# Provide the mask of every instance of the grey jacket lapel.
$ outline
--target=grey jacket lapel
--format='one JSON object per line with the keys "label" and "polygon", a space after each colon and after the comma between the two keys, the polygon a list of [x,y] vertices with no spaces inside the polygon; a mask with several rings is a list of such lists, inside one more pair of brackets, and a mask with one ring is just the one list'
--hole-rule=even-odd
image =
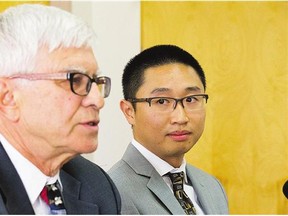
{"label": "grey jacket lapel", "polygon": [[173,194],[170,190],[170,189],[156,170],[154,168],[154,172],[153,170],[150,180],[147,185],[148,188],[157,196],[170,212],[174,215],[178,215],[185,214],[182,208],[179,204],[179,203]]}
{"label": "grey jacket lapel", "polygon": [[198,172],[194,172],[193,168],[190,166],[188,166],[187,169],[187,175],[191,182],[196,194],[197,194],[198,201],[200,202],[201,207],[205,214],[215,214],[217,213],[216,206],[213,204],[218,201],[212,199],[211,193],[213,192],[207,183],[207,179]]}
{"label": "grey jacket lapel", "polygon": [[178,215],[185,214],[183,210],[174,196],[167,185],[159,174],[144,156],[131,144],[130,143],[123,157],[123,160],[127,162],[131,167],[138,175],[142,175],[147,177],[151,179],[147,182],[147,186],[152,193],[161,201],[172,214],[176,214]]}

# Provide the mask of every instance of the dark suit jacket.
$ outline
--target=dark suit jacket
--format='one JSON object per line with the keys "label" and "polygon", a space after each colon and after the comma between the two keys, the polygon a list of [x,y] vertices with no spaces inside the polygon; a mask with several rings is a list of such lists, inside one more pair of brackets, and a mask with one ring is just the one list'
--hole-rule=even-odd
{"label": "dark suit jacket", "polygon": [[[111,179],[100,167],[80,156],[78,156],[73,159],[64,165],[60,172],[60,176],[63,187],[63,197],[66,210],[68,214],[120,214],[120,210],[121,206],[119,193]],[[0,142],[0,210],[0,214],[35,214],[23,184],[16,170]]]}

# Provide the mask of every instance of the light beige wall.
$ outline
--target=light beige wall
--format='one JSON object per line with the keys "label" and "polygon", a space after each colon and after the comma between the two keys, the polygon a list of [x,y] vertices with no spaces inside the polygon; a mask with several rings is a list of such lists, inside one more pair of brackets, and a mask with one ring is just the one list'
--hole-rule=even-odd
{"label": "light beige wall", "polygon": [[104,74],[110,76],[112,81],[112,88],[109,97],[105,99],[105,106],[100,112],[99,146],[95,153],[87,155],[88,158],[102,167],[107,170],[115,163],[120,160],[127,146],[132,139],[132,135],[130,126],[126,121],[123,114],[120,110],[119,103],[123,97],[121,83],[123,70],[127,62],[140,51],[140,1],[122,1],[118,2],[104,1],[91,1],[87,2],[75,1],[71,1],[71,12],[82,17],[94,28],[98,37],[98,43],[95,52],[96,58]]}
{"label": "light beige wall", "polygon": [[217,176],[225,186],[229,199],[231,214],[288,214],[288,201],[282,193],[282,186],[288,178],[288,54],[288,2],[152,2],[141,2],[141,25],[142,47],[146,48],[155,44],[172,43],[180,46],[191,52],[200,62],[206,72],[208,87],[207,91],[210,97],[208,102],[206,128],[201,140],[187,156],[189,162]]}

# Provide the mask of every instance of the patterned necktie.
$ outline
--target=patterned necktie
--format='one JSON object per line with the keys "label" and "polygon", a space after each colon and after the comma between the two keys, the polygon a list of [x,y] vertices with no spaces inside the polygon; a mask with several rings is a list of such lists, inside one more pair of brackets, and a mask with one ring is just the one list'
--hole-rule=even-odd
{"label": "patterned necktie", "polygon": [[188,196],[185,192],[183,188],[184,176],[184,172],[180,172],[178,173],[168,173],[169,176],[172,182],[173,190],[175,196],[178,201],[182,207],[186,214],[191,214],[195,215],[196,214],[196,210],[192,202]]}
{"label": "patterned necktie", "polygon": [[46,185],[43,189],[40,194],[40,196],[43,200],[50,208],[50,213],[53,215],[65,215],[66,213],[66,211],[59,187],[59,184],[57,180],[56,183],[48,185]]}

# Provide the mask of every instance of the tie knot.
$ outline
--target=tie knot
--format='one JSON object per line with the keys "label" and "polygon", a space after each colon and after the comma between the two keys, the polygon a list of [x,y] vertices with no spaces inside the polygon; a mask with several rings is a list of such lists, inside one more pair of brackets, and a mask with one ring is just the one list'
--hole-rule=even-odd
{"label": "tie knot", "polygon": [[174,192],[179,190],[183,190],[184,174],[183,170],[182,172],[174,173],[170,173],[168,174],[170,178],[172,183],[173,189]]}
{"label": "tie knot", "polygon": [[62,197],[60,188],[59,183],[57,180],[55,183],[47,185],[44,187],[40,194],[41,198],[43,199],[45,203],[49,205],[52,214],[61,214],[65,213],[65,209]]}
{"label": "tie knot", "polygon": [[173,184],[183,184],[184,178],[184,172],[182,171],[183,172],[173,173],[168,173],[169,176]]}

